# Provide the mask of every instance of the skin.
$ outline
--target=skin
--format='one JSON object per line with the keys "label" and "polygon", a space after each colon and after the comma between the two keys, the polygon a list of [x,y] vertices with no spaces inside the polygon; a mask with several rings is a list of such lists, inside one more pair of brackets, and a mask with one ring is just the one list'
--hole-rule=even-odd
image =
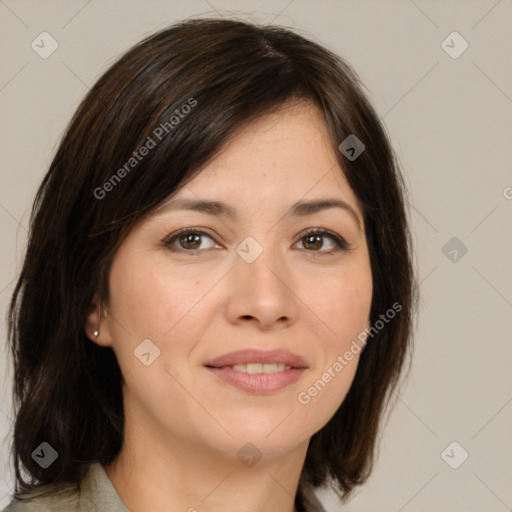
{"label": "skin", "polygon": [[[359,359],[359,353],[307,404],[299,403],[297,395],[311,387],[346,351],[368,323],[372,294],[372,279],[361,208],[337,161],[322,117],[314,106],[304,102],[261,117],[243,128],[193,180],[174,194],[173,198],[210,199],[227,203],[241,212],[238,220],[189,211],[162,211],[143,220],[131,231],[116,253],[109,278],[110,299],[102,315],[96,298],[92,301],[85,328],[92,342],[113,348],[124,376],[125,440],[118,458],[104,469],[130,512],[209,511],[294,511],[294,499],[310,438],[328,422],[342,402],[352,382]],[[285,348],[305,358],[309,367],[297,382],[269,395],[250,394],[223,382],[203,366],[211,359],[241,348]],[[350,204],[358,215],[361,231],[349,213],[339,208],[330,208],[305,217],[285,217],[293,202],[334,196]],[[328,235],[310,243],[303,233],[307,228],[325,228],[348,242],[351,250],[325,253],[338,247]],[[263,253],[250,264],[238,255],[235,248],[249,235],[263,248]],[[150,339],[160,349],[160,355],[147,367],[133,353],[143,339]],[[263,456],[250,468],[237,459],[237,452],[250,441]],[[171,234],[188,226],[208,233],[196,242],[191,238],[164,245]]]}

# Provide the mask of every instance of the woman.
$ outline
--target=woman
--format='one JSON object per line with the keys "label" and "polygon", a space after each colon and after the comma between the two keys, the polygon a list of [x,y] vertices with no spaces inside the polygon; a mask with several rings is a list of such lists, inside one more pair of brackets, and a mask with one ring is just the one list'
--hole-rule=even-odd
{"label": "woman", "polygon": [[[286,29],[225,20],[195,19],[176,24],[138,43],[101,76],[76,111],[34,202],[26,257],[9,310],[9,338],[14,361],[16,414],[12,451],[17,483],[9,511],[55,510],[178,511],[323,511],[313,489],[329,483],[344,501],[371,473],[380,418],[399,378],[408,351],[416,293],[403,183],[390,143],[354,72],[345,61],[326,49]],[[23,481],[20,465],[29,473],[30,481]]]}

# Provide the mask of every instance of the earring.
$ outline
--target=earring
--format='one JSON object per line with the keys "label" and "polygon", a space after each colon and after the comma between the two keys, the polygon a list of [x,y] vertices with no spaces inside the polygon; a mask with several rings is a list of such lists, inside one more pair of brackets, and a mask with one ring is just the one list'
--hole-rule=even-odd
{"label": "earring", "polygon": [[93,335],[96,337],[98,337],[99,333],[98,329],[97,331],[96,329],[94,332],[93,330]]}

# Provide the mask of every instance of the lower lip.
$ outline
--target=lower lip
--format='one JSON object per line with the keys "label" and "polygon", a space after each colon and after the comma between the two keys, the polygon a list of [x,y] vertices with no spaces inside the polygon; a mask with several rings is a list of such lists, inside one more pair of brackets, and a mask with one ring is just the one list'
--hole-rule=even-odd
{"label": "lower lip", "polygon": [[207,367],[208,371],[209,370],[222,380],[244,391],[255,394],[268,394],[282,389],[298,381],[307,368],[294,368],[274,373],[263,373],[251,374],[227,368]]}

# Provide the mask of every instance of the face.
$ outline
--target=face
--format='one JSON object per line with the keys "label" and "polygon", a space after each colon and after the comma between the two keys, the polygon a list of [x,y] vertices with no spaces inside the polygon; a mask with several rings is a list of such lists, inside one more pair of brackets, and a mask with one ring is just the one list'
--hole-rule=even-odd
{"label": "face", "polygon": [[[361,209],[329,144],[327,129],[317,109],[306,104],[260,118],[239,132],[203,170],[168,200],[164,207],[139,223],[124,240],[114,258],[109,278],[110,294],[106,318],[89,317],[92,328],[101,327],[96,343],[113,348],[124,377],[123,389],[127,421],[135,421],[169,444],[188,443],[232,457],[250,440],[264,456],[282,454],[303,443],[326,424],[340,406],[352,382],[360,354],[352,350],[351,360],[344,356],[368,323],[372,294],[372,279]],[[289,351],[296,360],[291,369],[263,375],[263,371],[274,371],[283,367],[257,366],[217,369],[206,366],[222,355],[246,349],[257,351],[237,361],[257,362],[259,355],[275,350]],[[210,208],[210,212],[177,208],[176,200],[214,201],[226,204],[233,215]],[[295,203],[326,199],[339,201],[346,206],[312,209],[292,208]]]}

